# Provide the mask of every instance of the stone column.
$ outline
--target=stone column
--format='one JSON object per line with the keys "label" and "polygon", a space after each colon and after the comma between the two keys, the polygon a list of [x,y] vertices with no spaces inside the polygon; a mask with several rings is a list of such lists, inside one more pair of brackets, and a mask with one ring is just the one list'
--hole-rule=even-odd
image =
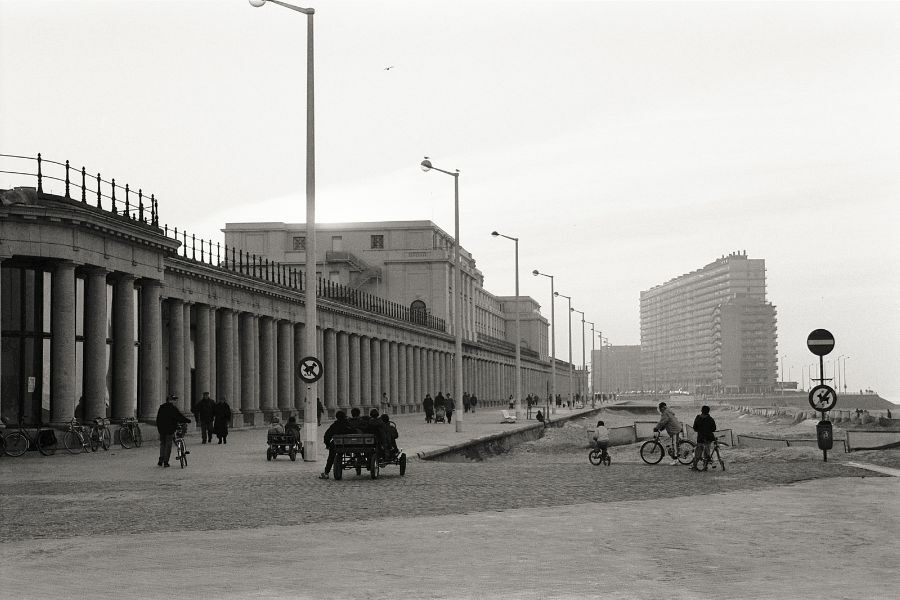
{"label": "stone column", "polygon": [[251,400],[254,411],[251,423],[252,425],[261,424],[263,417],[260,416],[260,353],[260,316],[255,314],[252,323],[252,341],[253,345],[252,358],[252,366],[253,388],[255,392]]}
{"label": "stone column", "polygon": [[349,334],[343,331],[336,333],[338,364],[337,397],[336,407],[343,408],[349,406],[350,368]]}
{"label": "stone column", "polygon": [[327,329],[324,333],[324,350],[325,354],[324,367],[325,372],[324,379],[325,397],[323,401],[324,406],[328,411],[329,417],[337,407],[338,383],[338,365],[337,332],[332,329]]}
{"label": "stone column", "polygon": [[349,406],[359,406],[360,402],[361,378],[360,364],[361,352],[360,336],[356,334],[351,334],[349,340]]}
{"label": "stone column", "polygon": [[383,361],[388,359],[383,358],[381,340],[373,339],[371,341],[371,385],[368,399],[367,406],[377,406],[384,386],[384,382],[382,378],[383,368]]}
{"label": "stone column", "polygon": [[191,322],[192,304],[186,301],[183,305],[183,325],[184,329],[183,336],[184,351],[183,353],[184,359],[183,374],[184,380],[182,388],[183,392],[182,399],[185,413],[192,410],[195,403],[193,396],[192,382],[191,377],[191,370],[193,362],[193,345],[191,342]]}
{"label": "stone column", "polygon": [[109,396],[107,385],[107,339],[108,335],[107,322],[107,295],[106,270],[99,267],[89,267],[85,269],[83,327],[83,394],[81,399],[83,412],[80,418],[85,422],[97,417],[107,417],[106,400]]}
{"label": "stone column", "polygon": [[[51,391],[50,421],[57,424],[62,424],[73,418],[76,401],[75,371],[76,367],[75,321],[75,266],[73,262],[65,261],[57,264],[52,275],[51,308]],[[31,415],[22,415],[28,420]]]}
{"label": "stone column", "polygon": [[182,300],[175,298],[168,298],[167,302],[169,318],[169,340],[168,357],[169,369],[167,395],[172,396],[178,396],[178,400],[174,403],[182,412],[186,412],[185,402],[185,394],[183,389],[184,381],[184,312]]}
{"label": "stone column", "polygon": [[218,369],[217,352],[217,328],[216,323],[217,309],[212,306],[206,306],[207,310],[209,322],[209,361],[210,365],[209,370],[209,391],[212,398],[217,398],[218,390],[218,380],[217,373]]}
{"label": "stone column", "polygon": [[134,415],[136,394],[135,379],[135,354],[134,277],[129,274],[120,274],[115,283],[113,315],[113,327],[112,366],[113,376],[112,380],[111,417],[117,420]]}
{"label": "stone column", "polygon": [[235,352],[234,339],[234,313],[231,309],[223,308],[218,311],[218,331],[217,338],[216,357],[217,365],[222,368],[217,368],[217,387],[218,395],[216,399],[223,399],[234,409],[233,403],[235,398],[232,392],[234,388],[234,373],[233,364]]}
{"label": "stone column", "polygon": [[389,398],[392,402],[398,402],[400,397],[400,377],[399,354],[399,344],[396,342],[390,342],[389,356],[390,360],[389,391],[387,391]]}
{"label": "stone column", "polygon": [[408,400],[408,369],[407,352],[408,348],[406,344],[398,344],[398,395],[391,397],[392,404],[396,407],[396,414],[402,413]]}
{"label": "stone column", "polygon": [[278,370],[277,374],[278,384],[277,404],[279,409],[283,411],[290,411],[293,407],[293,370],[294,328],[292,323],[287,320],[279,320],[277,336],[278,349],[277,358]]}
{"label": "stone column", "polygon": [[411,345],[407,345],[407,393],[402,403],[402,407],[401,412],[412,412],[415,401],[416,391],[416,368],[415,363],[416,347]]}
{"label": "stone column", "polygon": [[205,391],[212,395],[211,384],[212,380],[211,371],[212,357],[210,345],[210,332],[211,326],[209,306],[204,304],[196,304],[196,311],[195,367],[195,379],[199,400]]}
{"label": "stone column", "polygon": [[415,347],[413,356],[414,360],[414,391],[411,406],[411,412],[418,412],[421,405],[422,398],[424,397],[424,384],[423,369],[424,365],[423,356],[423,349],[420,347]]}
{"label": "stone column", "polygon": [[276,358],[275,349],[274,320],[268,316],[262,316],[258,319],[259,333],[259,385],[260,408],[264,414],[264,418],[269,420],[276,407],[275,396],[275,362]]}
{"label": "stone column", "polygon": [[373,362],[371,348],[372,350],[372,340],[367,336],[361,336],[359,341],[360,359],[360,387],[359,406],[366,406],[371,404]]}
{"label": "stone column", "polygon": [[161,283],[156,280],[142,280],[141,289],[141,335],[139,352],[141,384],[137,418],[145,422],[154,420],[159,406],[164,397],[163,388],[163,360],[161,306]]}
{"label": "stone column", "polygon": [[241,411],[244,415],[244,423],[252,423],[255,418],[255,409],[254,398],[256,397],[254,370],[255,363],[254,358],[255,347],[254,338],[255,329],[254,325],[255,317],[251,312],[241,312],[239,318],[240,356],[240,380],[241,392],[240,403]]}
{"label": "stone column", "polygon": [[243,366],[242,354],[243,348],[241,334],[241,318],[239,310],[232,310],[230,314],[232,325],[232,342],[231,346],[233,351],[230,362],[232,374],[232,386],[229,405],[231,409],[233,416],[232,422],[234,426],[239,426],[243,424],[243,420],[241,408],[243,384],[242,378]]}
{"label": "stone column", "polygon": [[377,342],[380,346],[381,373],[380,380],[380,387],[376,389],[373,398],[373,406],[379,406],[383,393],[392,394],[391,373],[392,373],[391,362],[391,343],[386,340],[381,340]]}

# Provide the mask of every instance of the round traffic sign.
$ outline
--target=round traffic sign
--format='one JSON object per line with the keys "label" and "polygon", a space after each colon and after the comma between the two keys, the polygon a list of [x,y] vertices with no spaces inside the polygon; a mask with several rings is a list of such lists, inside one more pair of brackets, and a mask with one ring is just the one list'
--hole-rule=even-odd
{"label": "round traffic sign", "polygon": [[814,410],[825,412],[832,409],[835,405],[837,400],[837,395],[834,389],[827,385],[821,384],[812,388],[809,393],[809,403]]}
{"label": "round traffic sign", "polygon": [[835,343],[834,336],[828,331],[824,329],[817,329],[809,334],[807,341],[807,345],[810,351],[814,354],[821,356],[829,354],[834,347]]}
{"label": "round traffic sign", "polygon": [[322,377],[323,371],[323,366],[321,361],[317,357],[309,356],[301,359],[298,364],[299,377],[306,383],[313,383],[317,381]]}

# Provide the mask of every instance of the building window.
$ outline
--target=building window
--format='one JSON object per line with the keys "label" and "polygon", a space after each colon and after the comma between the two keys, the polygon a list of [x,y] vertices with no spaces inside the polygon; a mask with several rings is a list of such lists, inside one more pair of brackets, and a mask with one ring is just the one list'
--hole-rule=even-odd
{"label": "building window", "polygon": [[371,235],[371,249],[384,249],[384,235]]}
{"label": "building window", "polygon": [[410,320],[414,323],[425,325],[427,318],[427,311],[426,304],[421,300],[416,300],[410,304]]}
{"label": "building window", "polygon": [[293,251],[306,251],[306,238],[302,236],[294,236],[293,239]]}

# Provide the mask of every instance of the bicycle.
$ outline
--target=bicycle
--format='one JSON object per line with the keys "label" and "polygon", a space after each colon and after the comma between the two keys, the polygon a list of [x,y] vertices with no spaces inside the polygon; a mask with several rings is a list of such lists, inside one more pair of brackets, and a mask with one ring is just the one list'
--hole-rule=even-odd
{"label": "bicycle", "polygon": [[181,468],[185,467],[187,463],[187,455],[191,452],[186,449],[185,440],[185,436],[187,429],[187,424],[181,422],[176,430],[174,441],[174,445],[176,453],[176,458],[180,463]]}
{"label": "bicycle", "polygon": [[136,417],[127,417],[122,422],[117,432],[120,445],[124,448],[128,449],[132,447],[140,447],[142,443],[142,434]]}
{"label": "bicycle", "polygon": [[90,432],[90,445],[92,451],[96,451],[98,447],[102,447],[105,451],[110,449],[111,443],[111,434],[107,425],[107,418],[100,417],[93,420],[93,423]]}
{"label": "bicycle", "polygon": [[[721,466],[722,471],[725,471],[725,464],[719,452],[719,439],[714,439],[713,441],[702,444],[702,451],[701,458],[698,464],[697,470],[706,471],[711,462],[712,464],[712,469],[716,468],[715,461]],[[727,445],[724,441],[723,444]],[[702,463],[702,469],[700,466]]]}
{"label": "bicycle", "polygon": [[590,463],[596,466],[603,464],[610,467],[611,459],[606,447],[595,447],[589,452],[589,459]]}
{"label": "bicycle", "polygon": [[[35,432],[33,436],[27,431],[21,419],[18,423],[18,429],[3,436],[4,453],[15,458],[21,456],[31,447],[36,448],[42,455],[47,456],[53,455],[57,448],[58,442],[54,429],[39,424],[35,426]],[[7,417],[1,417],[0,421],[9,429],[9,423]]]}
{"label": "bicycle", "polygon": [[645,441],[640,448],[640,455],[643,461],[648,464],[656,464],[660,462],[666,453],[681,464],[687,465],[692,463],[694,451],[694,443],[687,440],[679,440],[677,445],[678,449],[676,453],[672,445],[671,438],[666,446],[659,440],[660,432],[654,432],[653,439]]}
{"label": "bicycle", "polygon": [[85,427],[78,422],[73,416],[68,425],[68,429],[63,436],[63,443],[67,450],[72,454],[77,454],[88,451],[91,445],[90,436],[85,432]]}

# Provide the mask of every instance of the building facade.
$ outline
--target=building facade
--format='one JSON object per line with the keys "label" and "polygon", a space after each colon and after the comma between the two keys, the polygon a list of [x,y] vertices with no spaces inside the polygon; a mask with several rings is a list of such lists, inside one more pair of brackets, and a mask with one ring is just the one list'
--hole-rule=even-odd
{"label": "building facade", "polygon": [[745,252],[735,252],[694,271],[642,292],[640,296],[641,328],[641,371],[645,389],[653,391],[681,390],[691,392],[745,392],[754,393],[771,391],[775,385],[777,370],[776,310],[766,299],[765,261],[761,259],[749,259]]}
{"label": "building facade", "polygon": [[595,392],[606,395],[630,392],[639,392],[645,390],[641,367],[641,345],[608,345],[592,352],[592,362],[594,369],[592,376],[592,385]]}
{"label": "building facade", "polygon": [[[333,280],[350,274],[350,267],[334,276],[329,271],[310,288],[295,268],[232,245],[221,246],[160,225],[155,202],[147,205],[97,177],[97,189],[90,189],[83,176],[70,195],[68,166],[65,173],[66,195],[43,193],[41,186],[41,163],[38,157],[36,188],[0,189],[0,414],[10,420],[64,426],[71,418],[88,419],[102,416],[154,422],[159,404],[168,395],[178,396],[178,408],[188,412],[204,391],[230,402],[236,427],[300,412],[306,392],[297,372],[300,356],[315,355],[324,362],[324,375],[316,387],[329,414],[340,408],[377,406],[382,393],[387,393],[401,412],[418,412],[424,394],[453,390],[454,341],[443,320],[366,292],[372,284],[403,286],[392,271],[354,265],[352,287]],[[486,407],[515,393],[515,351],[509,342],[485,343],[471,335],[463,346],[464,391],[475,393]],[[523,378],[527,389],[546,389],[551,367],[536,351],[523,352]],[[317,347],[305,347],[305,297],[314,292],[317,296]],[[434,285],[447,285],[436,271]]]}

